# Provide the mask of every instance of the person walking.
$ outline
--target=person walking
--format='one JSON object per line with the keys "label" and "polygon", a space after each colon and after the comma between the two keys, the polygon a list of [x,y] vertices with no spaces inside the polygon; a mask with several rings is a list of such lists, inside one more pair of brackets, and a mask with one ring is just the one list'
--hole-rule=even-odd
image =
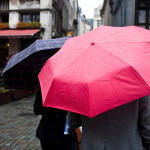
{"label": "person walking", "polygon": [[82,131],[81,146],[81,150],[144,150],[142,149],[150,150],[150,95],[143,97],[110,110],[91,118],[71,112],[68,113],[68,123],[70,127],[70,128],[75,129],[80,126],[82,125]]}
{"label": "person walking", "polygon": [[66,119],[67,111],[54,108],[47,107],[43,107],[42,102],[42,100],[41,89],[39,89],[36,96],[34,104],[34,111],[35,115],[42,115],[42,117],[37,129],[36,133],[36,137],[40,140],[41,146],[43,150],[78,150],[78,146],[76,134],[74,130],[71,130],[67,124]]}

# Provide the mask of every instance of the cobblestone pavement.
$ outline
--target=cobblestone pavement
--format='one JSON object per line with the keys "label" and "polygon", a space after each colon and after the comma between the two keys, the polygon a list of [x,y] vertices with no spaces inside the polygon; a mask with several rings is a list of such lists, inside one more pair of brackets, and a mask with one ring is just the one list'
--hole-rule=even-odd
{"label": "cobblestone pavement", "polygon": [[35,116],[33,113],[33,105],[35,96],[33,95],[26,98],[0,106],[0,150],[41,150],[40,144],[38,139],[35,136],[36,129],[40,120],[41,117],[39,116]]}

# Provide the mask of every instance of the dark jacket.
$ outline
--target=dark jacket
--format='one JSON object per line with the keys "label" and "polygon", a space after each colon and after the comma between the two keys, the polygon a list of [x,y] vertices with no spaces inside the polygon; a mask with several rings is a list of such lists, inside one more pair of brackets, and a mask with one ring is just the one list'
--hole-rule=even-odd
{"label": "dark jacket", "polygon": [[[42,102],[41,90],[39,89],[35,99],[34,106],[34,113],[37,115],[42,115],[42,117],[36,132],[36,137],[41,140],[43,140],[60,145],[62,145],[63,141],[64,134],[64,130],[66,121],[66,116],[68,112],[64,110],[57,109],[48,107],[43,107]],[[70,130],[70,132],[73,137],[73,138],[77,138],[76,137],[73,130]]]}

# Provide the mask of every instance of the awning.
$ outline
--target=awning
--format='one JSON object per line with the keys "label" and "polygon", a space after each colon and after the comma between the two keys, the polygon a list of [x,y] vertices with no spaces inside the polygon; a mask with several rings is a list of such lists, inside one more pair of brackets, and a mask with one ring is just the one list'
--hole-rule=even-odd
{"label": "awning", "polygon": [[0,38],[4,38],[2,39],[7,38],[9,39],[10,38],[30,38],[42,29],[19,29],[21,30],[15,29],[8,29],[6,30],[0,30]]}

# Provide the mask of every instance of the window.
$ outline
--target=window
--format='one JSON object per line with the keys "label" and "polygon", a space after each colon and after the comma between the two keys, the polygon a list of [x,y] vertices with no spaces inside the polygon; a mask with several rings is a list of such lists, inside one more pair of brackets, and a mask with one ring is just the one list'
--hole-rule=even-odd
{"label": "window", "polygon": [[101,21],[99,20],[97,20],[97,26],[98,28],[101,24]]}
{"label": "window", "polygon": [[38,14],[22,14],[22,20],[21,18],[22,22],[28,22],[28,23],[32,21],[33,22],[39,22],[40,20],[40,15]]}
{"label": "window", "polygon": [[136,0],[136,20],[135,24],[138,26],[143,28],[150,29],[150,1],[148,0]]}
{"label": "window", "polygon": [[9,0],[0,0],[0,10],[9,10]]}
{"label": "window", "polygon": [[0,20],[1,18],[0,22],[3,22],[8,23],[9,21],[9,15],[0,15]]}
{"label": "window", "polygon": [[39,22],[39,18],[40,18],[39,14],[32,14],[32,15],[31,21],[35,22],[33,21],[38,22]]}
{"label": "window", "polygon": [[22,15],[22,22],[28,22],[29,23],[30,22],[30,18],[29,15]]}

